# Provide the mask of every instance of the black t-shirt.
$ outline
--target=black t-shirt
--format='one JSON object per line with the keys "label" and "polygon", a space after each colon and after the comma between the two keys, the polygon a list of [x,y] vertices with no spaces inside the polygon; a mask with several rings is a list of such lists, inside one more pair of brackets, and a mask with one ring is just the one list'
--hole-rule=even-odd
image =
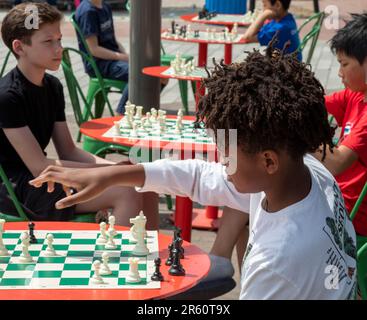
{"label": "black t-shirt", "polygon": [[[43,81],[43,86],[38,86],[32,83],[22,74],[20,70],[16,67],[0,80],[0,128],[18,128],[28,126],[39,144],[45,155],[45,149],[49,143],[51,138],[55,121],[65,121],[65,104],[62,85],[58,79],[51,75],[45,74]],[[26,169],[25,165],[5,135],[3,130],[0,130],[0,162],[4,169],[9,168]]]}

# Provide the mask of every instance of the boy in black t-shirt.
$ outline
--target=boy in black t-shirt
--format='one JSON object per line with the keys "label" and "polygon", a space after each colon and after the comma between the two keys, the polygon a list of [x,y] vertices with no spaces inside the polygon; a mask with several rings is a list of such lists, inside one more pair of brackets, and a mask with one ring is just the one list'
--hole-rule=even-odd
{"label": "boy in black t-shirt", "polygon": [[[0,80],[0,158],[0,162],[13,185],[17,196],[31,220],[70,220],[74,214],[112,208],[118,224],[129,225],[129,218],[137,214],[143,205],[143,198],[132,188],[111,188],[96,199],[60,211],[55,208],[55,202],[66,196],[63,189],[59,184],[54,192],[48,193],[46,188],[34,189],[27,182],[37,176],[50,164],[68,167],[95,167],[113,164],[112,162],[95,156],[76,147],[69,132],[65,117],[65,104],[62,85],[58,79],[46,73],[46,70],[56,71],[61,63],[62,53],[60,25],[63,15],[50,5],[43,3],[25,3],[12,8],[4,19],[1,29],[3,41],[17,58],[17,66]],[[0,184],[0,211],[16,215],[16,211],[6,192],[5,186]],[[158,229],[157,208],[151,205],[146,213],[150,228]],[[52,138],[60,160],[49,159],[44,151]],[[155,195],[146,194],[147,199]]]}

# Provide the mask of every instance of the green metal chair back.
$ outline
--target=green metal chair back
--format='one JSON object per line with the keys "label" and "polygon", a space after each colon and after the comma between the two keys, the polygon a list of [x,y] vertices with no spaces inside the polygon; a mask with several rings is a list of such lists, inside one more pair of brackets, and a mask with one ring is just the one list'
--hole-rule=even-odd
{"label": "green metal chair back", "polygon": [[[13,187],[1,165],[0,166],[0,176],[3,183],[4,184],[17,212],[18,216],[7,213],[0,212],[0,219],[4,219],[9,222],[29,221],[29,219],[25,213],[22,205],[19,201],[14,191]],[[79,214],[69,221],[76,222],[88,222],[95,223],[95,213],[86,213],[84,214]]]}
{"label": "green metal chair back", "polygon": [[8,62],[11,52],[10,50],[9,50],[6,55],[0,71],[0,79],[3,76]]}
{"label": "green metal chair back", "polygon": [[[358,283],[360,291],[361,296],[363,300],[367,300],[367,236],[361,236],[357,235],[357,265]],[[354,219],[366,195],[367,191],[367,182],[366,182],[351,212],[350,217],[352,221]]]}
{"label": "green metal chair back", "polygon": [[325,12],[320,12],[315,14],[310,17],[299,27],[298,32],[300,35],[301,30],[307,25],[312,22],[314,22],[314,26],[313,24],[311,31],[308,32],[303,38],[298,48],[298,49],[301,53],[306,46],[309,41],[311,41],[310,48],[305,62],[308,64],[310,63],[315,49],[320,32],[325,16]]}

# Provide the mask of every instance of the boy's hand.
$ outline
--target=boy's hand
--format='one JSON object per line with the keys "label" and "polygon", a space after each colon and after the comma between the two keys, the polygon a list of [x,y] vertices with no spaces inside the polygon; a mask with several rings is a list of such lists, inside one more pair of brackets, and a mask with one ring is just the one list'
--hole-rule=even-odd
{"label": "boy's hand", "polygon": [[[31,185],[37,188],[41,187],[44,183],[48,184],[47,192],[53,192],[55,183],[59,183],[62,184],[67,196],[59,201],[55,204],[56,208],[60,209],[74,205],[91,199],[103,192],[108,187],[103,184],[104,179],[100,171],[97,174],[95,169],[77,169],[54,166],[49,166],[36,178],[29,182]],[[73,194],[72,189],[76,189],[78,193]]]}
{"label": "boy's hand", "polygon": [[263,11],[261,15],[261,16],[264,20],[268,19],[272,19],[273,18],[275,14],[274,11],[270,10],[271,9],[267,9]]}

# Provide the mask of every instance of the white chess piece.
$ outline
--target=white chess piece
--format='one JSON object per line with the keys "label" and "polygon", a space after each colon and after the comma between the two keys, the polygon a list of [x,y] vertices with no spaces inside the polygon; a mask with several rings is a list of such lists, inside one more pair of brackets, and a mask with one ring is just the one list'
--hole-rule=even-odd
{"label": "white chess piece", "polygon": [[131,129],[132,127],[131,121],[130,119],[130,115],[128,111],[125,111],[124,116],[124,117],[121,122],[120,126],[125,129]]}
{"label": "white chess piece", "polygon": [[117,233],[115,229],[115,216],[113,215],[109,215],[108,219],[109,227],[108,231],[112,230],[114,237]]}
{"label": "white chess piece", "polygon": [[9,254],[8,249],[7,251],[6,247],[3,242],[3,238],[2,235],[4,230],[3,228],[5,221],[4,219],[0,219],[0,256],[8,256]]}
{"label": "white chess piece", "polygon": [[112,272],[109,267],[108,264],[109,258],[109,254],[107,252],[103,252],[102,257],[102,265],[100,271],[100,275],[108,275],[112,274]]}
{"label": "white chess piece", "polygon": [[114,236],[113,231],[109,229],[108,232],[108,240],[105,246],[105,249],[112,249],[112,250],[117,248],[117,247],[114,241]]}
{"label": "white chess piece", "polygon": [[134,138],[138,137],[137,124],[138,123],[133,123],[132,125],[132,129],[129,136]]}
{"label": "white chess piece", "polygon": [[47,240],[47,247],[44,253],[45,256],[56,256],[56,252],[53,246],[53,243],[54,239],[53,235],[49,233],[46,238]]}
{"label": "white chess piece", "polygon": [[94,273],[91,279],[91,282],[94,284],[102,284],[104,283],[103,279],[100,275],[101,262],[99,260],[95,260],[92,265],[94,270]]}
{"label": "white chess piece", "polygon": [[26,263],[28,262],[32,262],[33,260],[30,254],[28,249],[30,245],[30,238],[28,232],[23,232],[21,235],[22,248],[22,252],[19,258],[19,261],[22,262]]}
{"label": "white chess piece", "polygon": [[129,271],[126,278],[126,282],[129,283],[137,283],[141,281],[140,274],[139,276],[138,266],[139,258],[131,257],[128,259],[129,265]]}
{"label": "white chess piece", "polygon": [[142,118],[143,106],[137,106],[136,109],[136,113],[134,117],[135,120],[141,120]]}
{"label": "white chess piece", "polygon": [[106,231],[106,224],[105,222],[101,222],[100,225],[100,234],[96,242],[98,244],[103,244],[107,243],[108,237]]}
{"label": "white chess piece", "polygon": [[133,254],[139,256],[144,256],[149,254],[149,251],[145,242],[146,232],[145,226],[147,221],[146,217],[144,216],[142,212],[140,212],[140,214],[134,218],[130,218],[130,223],[134,224],[134,227],[130,230],[132,230],[132,235],[133,237],[137,242],[133,250]]}
{"label": "white chess piece", "polygon": [[176,123],[174,133],[177,134],[181,134],[182,131],[179,121],[176,121]]}
{"label": "white chess piece", "polygon": [[115,133],[116,135],[120,135],[121,134],[120,129],[120,121],[114,121],[114,125]]}

